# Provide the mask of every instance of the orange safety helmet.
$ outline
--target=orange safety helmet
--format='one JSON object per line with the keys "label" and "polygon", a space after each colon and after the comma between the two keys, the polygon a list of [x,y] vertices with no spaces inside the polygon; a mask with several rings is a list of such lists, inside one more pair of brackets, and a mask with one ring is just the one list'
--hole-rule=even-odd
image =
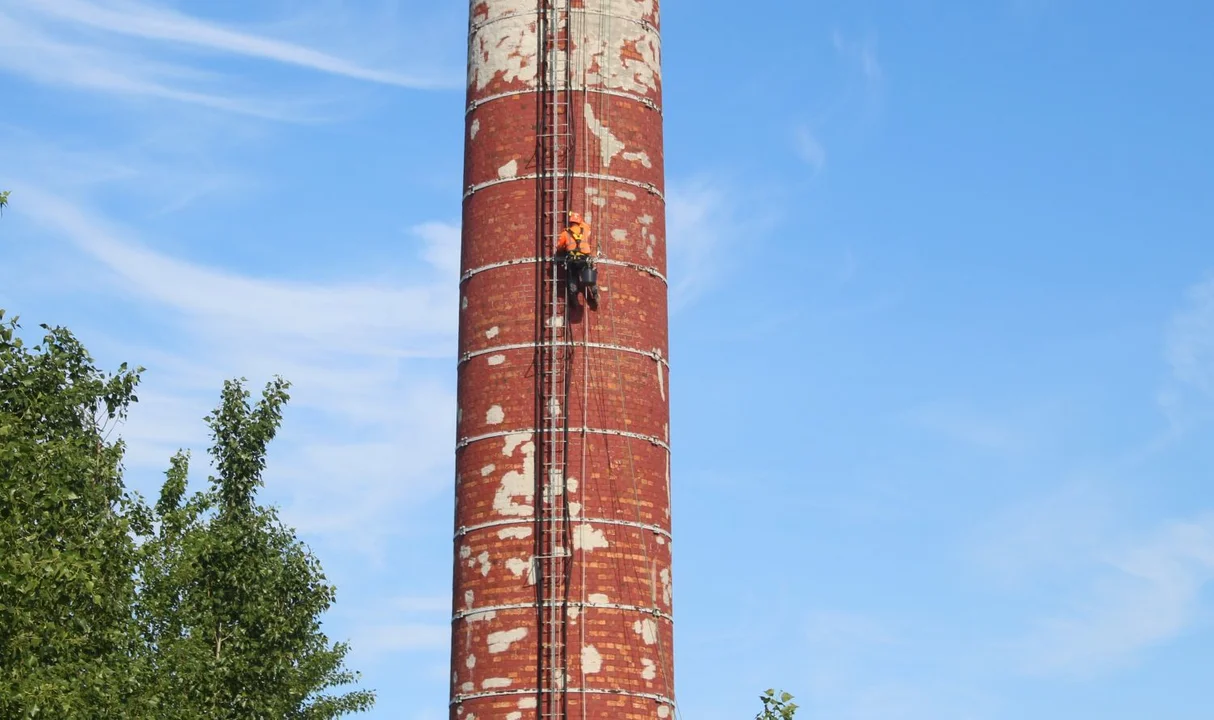
{"label": "orange safety helmet", "polygon": [[569,219],[571,223],[577,225],[584,224],[584,220],[580,214],[574,211],[569,211]]}

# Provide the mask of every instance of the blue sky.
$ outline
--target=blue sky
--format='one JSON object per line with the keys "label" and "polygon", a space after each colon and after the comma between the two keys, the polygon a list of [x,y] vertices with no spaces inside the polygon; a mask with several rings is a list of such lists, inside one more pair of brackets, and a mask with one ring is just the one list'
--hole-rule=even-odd
{"label": "blue sky", "polygon": [[[671,258],[678,694],[687,720],[753,717],[758,691],[773,684],[797,693],[808,720],[1207,719],[1214,696],[1214,442],[1214,222],[1209,211],[1214,182],[1211,3],[1042,0],[910,3],[669,1],[663,15]],[[414,0],[179,0],[0,0],[0,186],[14,191],[0,228],[0,305],[26,321],[69,325],[108,367],[126,360],[148,367],[139,405],[126,428],[130,484],[153,493],[174,449],[195,448],[195,483],[204,481],[205,415],[225,378],[245,374],[258,386],[276,372],[294,381],[294,398],[271,456],[266,493],[319,553],[340,594],[327,628],[356,645],[351,662],[381,694],[375,718],[445,718],[465,5]]]}

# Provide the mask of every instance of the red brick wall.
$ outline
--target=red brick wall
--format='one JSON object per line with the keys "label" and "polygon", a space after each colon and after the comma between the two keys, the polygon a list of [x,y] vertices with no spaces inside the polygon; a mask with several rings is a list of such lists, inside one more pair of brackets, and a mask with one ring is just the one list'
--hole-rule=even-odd
{"label": "red brick wall", "polygon": [[[661,101],[656,1],[652,0],[574,0],[574,55],[576,82],[586,86],[574,96],[578,150],[574,183],[574,208],[587,216],[600,257],[601,302],[598,311],[574,312],[569,327],[576,346],[570,366],[568,494],[576,538],[568,610],[568,700],[571,719],[667,718],[673,715],[673,677],[669,471],[667,303]],[[536,21],[539,0],[472,0],[462,257],[452,677],[451,718],[519,720],[536,716],[539,624],[534,583],[536,461],[537,203],[536,159]]]}

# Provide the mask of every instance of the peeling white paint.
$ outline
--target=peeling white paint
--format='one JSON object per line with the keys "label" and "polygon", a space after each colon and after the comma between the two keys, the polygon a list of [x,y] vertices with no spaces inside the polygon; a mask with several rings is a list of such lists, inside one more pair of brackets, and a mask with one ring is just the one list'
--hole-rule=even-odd
{"label": "peeling white paint", "polygon": [[474,601],[474,591],[470,590],[466,590],[464,595],[465,605],[466,607],[470,607]]}
{"label": "peeling white paint", "polygon": [[494,326],[485,332],[486,338],[491,339],[495,337],[499,334],[500,330],[499,326]]}
{"label": "peeling white paint", "polygon": [[527,636],[529,630],[525,627],[521,627],[510,630],[490,633],[487,638],[488,646],[490,654],[498,654],[507,651],[512,643],[522,640]]}
{"label": "peeling white paint", "polygon": [[575,605],[568,608],[568,617],[572,620],[576,621],[580,614],[580,608]]}
{"label": "peeling white paint", "polygon": [[602,197],[596,197],[591,200],[592,205],[596,207],[606,207],[607,203],[607,199]]}
{"label": "peeling white paint", "polygon": [[[657,89],[661,70],[661,46],[656,30],[634,21],[653,21],[656,13],[655,0],[616,0],[611,2],[602,21],[610,26],[604,31],[600,21],[584,23],[574,39],[577,56],[582,59],[573,75],[580,78],[584,73],[587,84],[644,95]],[[477,91],[484,90],[495,77],[506,83],[519,83],[530,89],[538,85],[537,29],[535,19],[535,5],[527,0],[483,0],[474,6],[484,11],[473,16],[475,22],[494,21],[478,27],[469,46],[468,71],[468,86]],[[564,53],[555,56],[557,71],[564,72]]]}
{"label": "peeling white paint", "polygon": [[566,485],[568,492],[572,493],[576,493],[578,489],[579,485],[578,480],[574,477],[568,477],[566,480]]}
{"label": "peeling white paint", "polygon": [[527,581],[529,585],[534,585],[536,580],[535,567],[534,559],[524,560],[517,558],[512,558],[506,562],[507,569],[516,577],[522,577],[525,573],[527,577]]}
{"label": "peeling white paint", "polygon": [[549,417],[562,417],[562,407],[559,398],[550,396],[548,404]]}
{"label": "peeling white paint", "polygon": [[[530,438],[530,433],[513,433],[505,438],[502,456],[510,457],[518,447]],[[525,447],[523,452],[526,452]]]}
{"label": "peeling white paint", "polygon": [[574,529],[573,540],[574,548],[589,552],[599,548],[608,548],[608,542],[605,537],[603,531],[594,528],[589,524],[583,524]]}
{"label": "peeling white paint", "polygon": [[528,696],[519,699],[518,704],[518,709],[533,709],[537,707],[537,699],[533,696]]}
{"label": "peeling white paint", "polygon": [[606,605],[610,603],[608,595],[600,593],[590,594],[587,599],[588,603],[592,605]]}
{"label": "peeling white paint", "polygon": [[652,163],[648,155],[645,151],[638,151],[634,152],[624,152],[622,156],[624,160],[635,162],[639,161],[642,166],[646,168],[652,168]]}
{"label": "peeling white paint", "polygon": [[504,528],[498,531],[498,535],[499,539],[523,539],[531,536],[533,531],[531,527],[527,526],[512,527]]}
{"label": "peeling white paint", "polygon": [[467,296],[462,296],[461,303],[461,310],[467,309],[468,305],[468,300]]}
{"label": "peeling white paint", "polygon": [[654,217],[650,215],[646,214],[638,217],[638,222],[644,225],[648,225],[654,222]]}
{"label": "peeling white paint", "polygon": [[518,173],[518,160],[512,160],[498,168],[498,173],[499,179],[508,179],[516,177]]}
{"label": "peeling white paint", "polygon": [[670,715],[670,710],[669,706],[663,704],[658,707],[657,712],[658,717],[663,720]]}
{"label": "peeling white paint", "polygon": [[471,549],[468,545],[463,545],[460,549],[459,554],[462,559],[467,559],[471,557]]}
{"label": "peeling white paint", "polygon": [[[531,504],[534,498],[535,454],[534,442],[530,440],[530,433],[514,433],[504,438],[503,455],[508,457],[513,456],[515,450],[522,444],[523,466],[522,471],[509,471],[504,474],[495,496],[493,505],[495,512],[501,515],[523,517],[533,515],[535,509]],[[523,498],[524,503],[515,502],[515,498]]]}
{"label": "peeling white paint", "polygon": [[627,231],[623,229],[613,229],[611,233],[611,237],[615,240],[622,241],[626,240],[627,236]]}
{"label": "peeling white paint", "polygon": [[470,129],[470,135],[471,139],[475,139],[479,131],[480,127],[480,123],[479,119],[474,119],[471,124]]}
{"label": "peeling white paint", "polygon": [[602,656],[593,645],[587,645],[582,648],[581,655],[582,668],[586,674],[592,674],[600,672],[602,667]]}
{"label": "peeling white paint", "polygon": [[501,406],[495,405],[490,407],[486,414],[486,423],[492,425],[501,424],[504,420],[504,412]]}
{"label": "peeling white paint", "polygon": [[520,720],[523,716],[522,712],[516,711],[506,714],[506,720]]}
{"label": "peeling white paint", "polygon": [[615,194],[620,198],[632,201],[635,201],[637,198],[636,194],[630,191],[626,190],[617,190]]}
{"label": "peeling white paint", "polygon": [[491,563],[489,559],[489,553],[486,551],[477,556],[477,561],[481,565],[480,569],[482,576],[487,576],[491,568]]}
{"label": "peeling white paint", "polygon": [[476,659],[475,655],[469,654],[465,662],[467,668],[471,669],[475,667],[476,663]]}
{"label": "peeling white paint", "polygon": [[482,689],[499,689],[509,687],[513,682],[508,678],[487,678],[482,683]]}
{"label": "peeling white paint", "polygon": [[[551,327],[563,327],[565,322],[564,315],[556,315],[546,319],[545,322],[546,326]],[[588,217],[586,222],[589,222]]]}
{"label": "peeling white paint", "polygon": [[672,599],[672,584],[671,573],[669,569],[664,569],[660,571],[660,576],[663,592],[663,599],[667,606],[671,605]]}
{"label": "peeling white paint", "polygon": [[651,645],[655,643],[657,638],[657,625],[652,619],[644,618],[634,622],[633,627],[634,632],[641,636],[644,642]]}
{"label": "peeling white paint", "polygon": [[653,680],[656,676],[656,665],[652,659],[644,658],[641,661],[643,667],[642,676],[643,680]]}
{"label": "peeling white paint", "polygon": [[604,167],[609,167],[612,159],[625,150],[625,144],[612,134],[610,130],[595,117],[592,104],[588,102],[584,104],[584,119],[587,127],[590,131],[599,141],[600,157]]}
{"label": "peeling white paint", "polygon": [[[462,684],[461,689],[464,692],[471,692],[475,690],[475,684],[471,682],[466,682]],[[468,720],[473,720],[474,715],[470,715]]]}
{"label": "peeling white paint", "polygon": [[[536,29],[533,6],[531,16],[526,16],[526,0],[491,0],[483,3],[488,11],[489,19],[503,18],[481,28],[472,39],[469,46],[468,79],[469,86],[481,91],[497,76],[505,82],[520,82],[531,88],[536,85],[538,72]],[[520,17],[503,17],[517,13]]]}
{"label": "peeling white paint", "polygon": [[666,543],[666,539],[662,535],[658,535],[657,534],[656,539],[657,544],[661,545],[665,545]]}
{"label": "peeling white paint", "polygon": [[666,399],[664,375],[664,367],[662,362],[656,363],[657,369],[657,375],[661,398],[664,400]]}
{"label": "peeling white paint", "polygon": [[492,464],[488,464],[482,468],[480,472],[483,477],[487,477],[496,471],[496,465]]}
{"label": "peeling white paint", "polygon": [[579,517],[582,509],[582,504],[577,502],[569,502],[569,509],[571,517]]}
{"label": "peeling white paint", "polygon": [[486,611],[482,612],[478,612],[472,613],[466,616],[467,620],[469,623],[481,621],[490,621],[496,618],[496,611]]}
{"label": "peeling white paint", "polygon": [[502,365],[506,360],[506,356],[502,354],[497,354],[488,357],[487,361],[489,366],[495,366]]}

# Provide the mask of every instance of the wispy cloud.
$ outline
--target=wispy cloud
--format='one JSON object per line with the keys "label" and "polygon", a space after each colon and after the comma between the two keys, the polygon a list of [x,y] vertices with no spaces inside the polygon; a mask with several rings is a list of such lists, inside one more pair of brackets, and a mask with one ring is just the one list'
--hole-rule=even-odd
{"label": "wispy cloud", "polygon": [[860,40],[854,40],[836,28],[832,33],[832,43],[837,53],[842,57],[855,65],[868,83],[873,86],[879,85],[884,80],[884,72],[878,54],[877,38],[871,34]]}
{"label": "wispy cloud", "polygon": [[857,613],[819,612],[812,614],[807,625],[808,691],[797,698],[809,715],[844,720],[938,720],[942,718],[976,720],[993,717],[989,701],[980,690],[957,681],[957,673],[948,672],[949,681],[941,682],[938,662],[930,649],[916,645],[909,637],[878,618]]}
{"label": "wispy cloud", "polygon": [[1200,591],[1214,579],[1214,516],[1207,515],[1191,520],[1171,522],[1144,539],[1107,553],[1103,560],[1103,570],[1083,598],[1074,602],[1069,612],[1041,622],[1032,636],[1025,643],[1027,669],[1032,673],[1089,676],[1136,661],[1145,650],[1179,636],[1198,616]]}
{"label": "wispy cloud", "polygon": [[817,174],[826,168],[826,151],[821,141],[811,128],[802,124],[795,129],[795,146],[798,156]]}
{"label": "wispy cloud", "polygon": [[452,86],[451,78],[438,78],[372,69],[318,50],[289,42],[230,29],[148,3],[125,0],[103,3],[88,2],[84,0],[41,0],[30,7],[48,17],[121,35],[190,46],[293,66],[354,79],[409,88],[427,89]]}
{"label": "wispy cloud", "polygon": [[458,76],[379,70],[307,46],[259,34],[235,30],[150,3],[131,0],[92,2],[85,0],[40,0],[36,3],[0,0],[0,59],[0,69],[44,85],[79,89],[125,97],[146,97],[210,108],[219,111],[282,121],[312,121],[326,118],[334,106],[314,94],[289,96],[275,86],[258,87],[257,74],[233,75],[197,56],[197,49],[216,57],[235,57],[261,61],[336,77],[412,89],[451,88],[459,85]]}
{"label": "wispy cloud", "polygon": [[434,251],[451,242],[451,228],[430,223],[431,240],[429,280],[401,284],[294,282],[246,276],[164,255],[133,239],[135,234],[64,200],[34,188],[21,189],[22,212],[48,230],[50,236],[66,239],[100,271],[92,276],[114,299],[153,311],[172,339],[143,364],[152,367],[140,405],[123,433],[130,446],[130,465],[161,467],[175,447],[192,447],[204,458],[202,417],[213,405],[223,378],[243,375],[263,379],[279,372],[294,383],[293,402],[280,444],[290,450],[271,464],[270,486],[284,503],[287,518],[303,531],[375,553],[397,525],[402,508],[432,495],[448,483],[449,444],[454,432],[454,399],[448,376],[424,359],[453,357],[457,308],[448,250]]}
{"label": "wispy cloud", "polygon": [[723,182],[709,177],[702,177],[681,184],[673,183],[667,189],[667,244],[671,308],[676,311],[692,303],[715,282],[721,269],[728,242],[741,234],[741,221],[736,214],[737,210],[731,203],[731,195]]}
{"label": "wispy cloud", "polygon": [[1214,277],[1190,287],[1186,306],[1173,317],[1167,330],[1165,345],[1165,356],[1171,371],[1170,381],[1160,395],[1160,404],[1168,415],[1178,422],[1185,409],[1186,399],[1195,395],[1205,401],[1214,399]]}
{"label": "wispy cloud", "polygon": [[976,409],[969,403],[950,401],[938,401],[916,407],[906,415],[906,419],[913,425],[961,444],[988,451],[1004,453],[1012,453],[1024,450],[1031,443],[1031,438],[1025,428],[1030,423],[1022,418],[1009,418]]}
{"label": "wispy cloud", "polygon": [[298,114],[288,103],[259,100],[185,88],[206,85],[207,74],[190,70],[186,67],[92,45],[70,42],[49,36],[33,26],[15,21],[12,16],[5,15],[0,6],[0,47],[6,48],[0,55],[0,69],[43,84],[88,90],[124,96],[143,96],[202,106],[212,109],[275,120],[294,119]]}

